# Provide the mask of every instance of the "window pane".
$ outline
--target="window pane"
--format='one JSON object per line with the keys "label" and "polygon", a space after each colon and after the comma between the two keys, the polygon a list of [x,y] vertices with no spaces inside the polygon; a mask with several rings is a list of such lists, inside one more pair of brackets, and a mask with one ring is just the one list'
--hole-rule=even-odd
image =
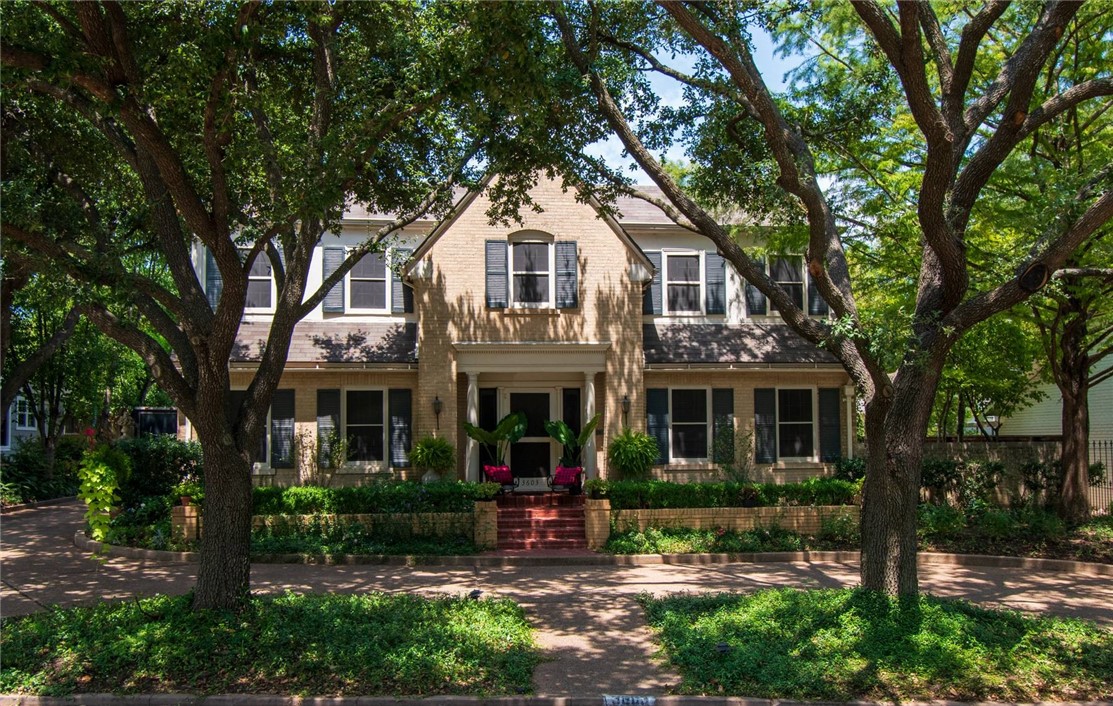
{"label": "window pane", "polygon": [[271,308],[271,281],[269,280],[249,280],[246,295],[245,306],[249,308]]}
{"label": "window pane", "polygon": [[672,454],[673,458],[698,459],[707,457],[707,428],[705,424],[694,425],[688,424],[674,424],[672,431]]}
{"label": "window pane", "polygon": [[349,443],[348,459],[356,461],[380,461],[384,459],[384,453],[383,426],[353,426],[349,425],[347,429],[347,436]]}
{"label": "window pane", "polygon": [[669,285],[668,290],[668,303],[670,312],[697,312],[701,310],[699,293],[700,289],[699,284],[695,285]]}
{"label": "window pane", "polygon": [[264,253],[259,253],[252,265],[249,276],[254,277],[271,277],[272,273],[272,268],[269,257]]}
{"label": "window pane", "polygon": [[804,424],[779,424],[780,443],[779,448],[779,457],[809,457],[813,455],[813,428],[810,423]]}
{"label": "window pane", "polygon": [[513,269],[517,272],[542,272],[547,273],[549,269],[548,259],[549,247],[548,243],[516,243],[513,247]]}
{"label": "window pane", "polygon": [[803,298],[804,288],[802,284],[785,284],[783,286],[799,308],[803,308],[804,299]]}
{"label": "window pane", "polygon": [[514,301],[522,303],[547,303],[549,299],[549,281],[547,275],[514,275]]}
{"label": "window pane", "polygon": [[670,256],[667,258],[668,268],[668,281],[673,281],[700,282],[699,265],[699,256]]}
{"label": "window pane", "polygon": [[350,277],[364,279],[385,279],[386,273],[386,267],[383,253],[368,253],[361,258],[352,269]]}
{"label": "window pane", "polygon": [[675,423],[683,423],[687,422],[706,423],[707,419],[707,390],[672,390],[672,418]]}
{"label": "window pane", "polygon": [[348,425],[371,424],[383,424],[383,395],[382,390],[376,391],[348,391],[347,396],[347,421]]}
{"label": "window pane", "polygon": [[385,299],[386,285],[385,281],[352,280],[350,284],[350,306],[353,308],[382,309],[386,307]]}
{"label": "window pane", "polygon": [[801,261],[799,258],[778,258],[771,263],[771,278],[780,282],[802,282],[803,280]]}
{"label": "window pane", "polygon": [[809,422],[813,421],[812,398],[812,391],[805,389],[788,390],[778,390],[779,398],[778,421],[783,422]]}

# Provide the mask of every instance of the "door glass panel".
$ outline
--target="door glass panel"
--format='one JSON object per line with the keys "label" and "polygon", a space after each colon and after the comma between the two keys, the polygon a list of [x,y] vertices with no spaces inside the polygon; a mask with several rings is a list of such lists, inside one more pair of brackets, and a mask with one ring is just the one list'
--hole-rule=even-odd
{"label": "door glass panel", "polygon": [[511,449],[511,467],[514,475],[518,477],[543,477],[550,474],[550,467],[551,445],[547,442],[529,442],[523,441],[513,445]]}
{"label": "door glass panel", "polygon": [[543,423],[549,419],[550,409],[550,393],[510,393],[510,412],[523,412],[527,419],[527,427],[524,437],[547,437]]}

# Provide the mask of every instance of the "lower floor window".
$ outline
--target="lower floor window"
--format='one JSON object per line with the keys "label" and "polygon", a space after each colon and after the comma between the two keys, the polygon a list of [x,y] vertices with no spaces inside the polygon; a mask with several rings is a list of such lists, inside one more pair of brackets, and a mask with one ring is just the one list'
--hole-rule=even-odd
{"label": "lower floor window", "polygon": [[813,402],[811,389],[780,389],[777,398],[778,453],[780,457],[811,458],[814,454]]}
{"label": "lower floor window", "polygon": [[754,434],[755,460],[760,463],[772,463],[780,459],[799,459],[831,461],[841,456],[841,427],[840,392],[838,388],[755,388],[754,393]]}
{"label": "lower floor window", "polygon": [[382,390],[351,390],[346,393],[346,434],[348,442],[348,460],[360,462],[382,461],[384,457],[384,434],[385,430],[383,402],[385,401]]}
{"label": "lower floor window", "polygon": [[709,421],[708,406],[708,395],[706,389],[673,389],[671,393],[671,418],[672,422],[671,435],[672,458],[683,460],[705,460],[708,456]]}

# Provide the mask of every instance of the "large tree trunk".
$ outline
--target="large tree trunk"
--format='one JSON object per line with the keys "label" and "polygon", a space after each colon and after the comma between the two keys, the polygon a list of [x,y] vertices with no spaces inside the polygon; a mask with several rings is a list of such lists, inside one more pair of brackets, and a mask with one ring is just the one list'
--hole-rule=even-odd
{"label": "large tree trunk", "polygon": [[251,455],[238,450],[231,444],[222,442],[231,438],[222,439],[201,439],[204,465],[204,487],[205,491],[200,560],[193,604],[195,608],[233,609],[242,606],[248,597],[250,586],[250,537],[252,508]]}
{"label": "large tree trunk", "polygon": [[1088,380],[1084,378],[1068,386],[1059,386],[1062,393],[1062,444],[1060,493],[1055,503],[1057,514],[1068,523],[1079,523],[1089,519],[1091,512],[1087,489],[1089,485],[1089,439]]}

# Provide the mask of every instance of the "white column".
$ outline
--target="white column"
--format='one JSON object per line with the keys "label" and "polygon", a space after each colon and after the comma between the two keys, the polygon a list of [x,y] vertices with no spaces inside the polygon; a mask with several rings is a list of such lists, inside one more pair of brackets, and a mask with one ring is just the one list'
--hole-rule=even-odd
{"label": "white column", "polygon": [[[594,372],[585,372],[584,377],[584,413],[583,424],[587,424],[595,414],[595,399]],[[597,477],[595,435],[594,431],[588,439],[584,449],[585,473],[586,478]]]}
{"label": "white column", "polygon": [[[468,384],[467,391],[467,421],[473,425],[478,425],[479,421],[478,416],[478,373],[468,372],[467,377]],[[479,444],[473,439],[468,436],[466,457],[467,461],[466,479],[470,481],[477,481],[481,480],[479,465]]]}

